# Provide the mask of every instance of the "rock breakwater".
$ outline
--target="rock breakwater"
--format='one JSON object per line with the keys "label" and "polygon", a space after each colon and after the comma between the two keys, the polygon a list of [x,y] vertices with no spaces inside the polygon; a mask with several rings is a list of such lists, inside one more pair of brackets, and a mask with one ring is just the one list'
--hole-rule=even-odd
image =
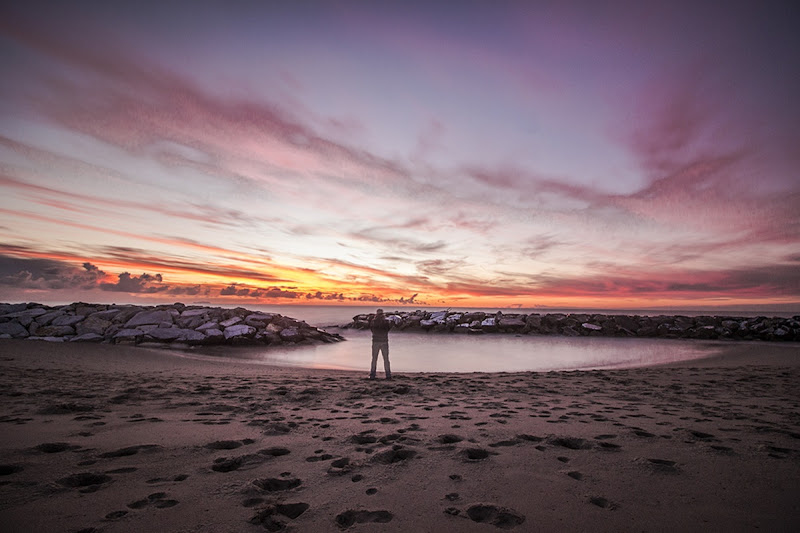
{"label": "rock breakwater", "polygon": [[[394,323],[396,331],[421,331],[435,333],[455,333],[474,334],[497,333],[535,335],[636,337],[786,341],[800,341],[800,315],[791,318],[769,317],[690,316],[674,315],[644,316],[636,315],[576,314],[511,314],[501,313],[436,311],[438,312],[419,311],[400,311],[389,312],[386,317]],[[353,317],[353,321],[342,328],[367,329],[371,315],[361,314]]]}
{"label": "rock breakwater", "polygon": [[273,345],[330,343],[345,340],[341,336],[313,327],[302,321],[276,314],[251,311],[243,308],[229,309],[185,305],[180,303],[156,306],[111,305],[76,303],[53,307],[35,303],[0,304],[0,338],[21,338],[59,342],[98,342],[116,344],[131,344],[154,343],[170,345]]}

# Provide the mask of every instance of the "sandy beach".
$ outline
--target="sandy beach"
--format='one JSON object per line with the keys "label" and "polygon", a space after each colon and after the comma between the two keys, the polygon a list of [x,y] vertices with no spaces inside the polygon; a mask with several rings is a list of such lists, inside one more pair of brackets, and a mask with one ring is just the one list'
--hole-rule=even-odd
{"label": "sandy beach", "polygon": [[317,531],[796,531],[800,529],[800,348],[794,344],[733,344],[721,356],[667,366],[624,370],[537,373],[399,374],[391,381],[366,379],[366,373],[272,367],[239,361],[200,361],[157,350],[121,346],[1,340],[0,523],[3,531],[74,532],[162,531],[166,532]]}

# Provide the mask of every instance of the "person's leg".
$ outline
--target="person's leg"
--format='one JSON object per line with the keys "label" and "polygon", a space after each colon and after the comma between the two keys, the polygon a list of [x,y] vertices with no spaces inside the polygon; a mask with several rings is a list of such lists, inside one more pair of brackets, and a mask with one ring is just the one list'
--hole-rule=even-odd
{"label": "person's leg", "polygon": [[372,347],[372,356],[370,374],[370,378],[373,379],[376,377],[376,372],[378,353],[380,346],[379,344],[373,342]]}
{"label": "person's leg", "polygon": [[389,357],[389,346],[388,341],[382,345],[382,351],[385,374],[387,379],[391,379],[391,373]]}

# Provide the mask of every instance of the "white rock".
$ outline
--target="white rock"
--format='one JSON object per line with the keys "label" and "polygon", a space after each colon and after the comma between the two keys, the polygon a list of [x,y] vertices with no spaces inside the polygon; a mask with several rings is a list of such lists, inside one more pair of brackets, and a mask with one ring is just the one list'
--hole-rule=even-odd
{"label": "white rock", "polygon": [[589,330],[598,331],[602,330],[602,327],[600,326],[589,323],[584,323],[583,322],[582,327]]}

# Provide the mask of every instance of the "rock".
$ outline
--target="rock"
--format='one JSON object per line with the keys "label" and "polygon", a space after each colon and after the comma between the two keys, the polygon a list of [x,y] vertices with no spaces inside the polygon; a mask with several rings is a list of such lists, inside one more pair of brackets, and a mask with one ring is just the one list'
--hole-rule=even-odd
{"label": "rock", "polygon": [[41,337],[56,337],[71,336],[75,334],[74,328],[70,326],[60,326],[52,325],[50,326],[39,327],[36,331],[36,336]]}
{"label": "rock", "polygon": [[46,309],[35,308],[24,311],[15,313],[6,314],[3,318],[12,318],[17,322],[24,327],[28,327],[34,320],[34,319],[47,313]]}
{"label": "rock", "polygon": [[20,324],[16,322],[7,322],[5,323],[0,323],[0,334],[8,335],[12,338],[24,338],[29,336],[29,333],[25,327]]}
{"label": "rock", "polygon": [[178,327],[185,329],[191,329],[195,330],[201,325],[205,323],[206,321],[205,317],[199,316],[193,317],[178,317],[175,323]]}
{"label": "rock", "polygon": [[95,313],[99,310],[98,307],[89,305],[80,305],[74,304],[75,309],[74,310],[74,314],[80,316],[88,316]]}
{"label": "rock", "polygon": [[0,304],[0,318],[8,314],[19,312],[27,309],[27,303],[19,303],[17,304]]}
{"label": "rock", "polygon": [[304,337],[297,328],[291,327],[287,327],[282,330],[279,335],[281,339],[285,342],[298,342],[304,339]]}
{"label": "rock", "polygon": [[43,336],[30,336],[25,340],[33,340],[49,342],[63,342],[67,339],[65,337]]}
{"label": "rock", "polygon": [[10,318],[8,319],[17,318],[17,319],[24,318],[28,318],[32,319],[43,315],[48,313],[47,309],[39,308],[33,308],[9,313],[2,316],[2,318]]}
{"label": "rock", "polygon": [[486,332],[492,332],[497,330],[496,321],[495,317],[491,317],[484,319],[481,323],[481,329]]}
{"label": "rock", "polygon": [[259,328],[263,328],[272,321],[275,315],[270,313],[255,313],[247,316],[244,320],[245,324],[253,326]]}
{"label": "rock", "polygon": [[[254,339],[260,343],[268,345],[278,345],[282,344],[281,335],[267,331],[260,331],[255,335]],[[325,337],[322,340],[328,342]]]}
{"label": "rock", "polygon": [[497,327],[501,330],[508,330],[517,331],[522,329],[526,326],[526,322],[525,317],[503,316],[497,322]]}
{"label": "rock", "polygon": [[223,331],[216,328],[210,328],[203,331],[205,335],[204,341],[207,343],[211,343],[215,344],[221,342],[225,339]]}
{"label": "rock", "polygon": [[195,317],[204,315],[208,313],[210,309],[204,308],[194,308],[192,309],[186,309],[181,313],[180,317]]}
{"label": "rock", "polygon": [[[157,328],[147,332],[147,336],[152,338],[156,340],[165,341],[172,341],[177,339],[186,331],[191,331],[194,333],[198,333],[193,330],[185,330],[178,328]],[[203,337],[201,333],[201,337]]]}
{"label": "rock", "polygon": [[566,326],[568,327],[563,328],[562,333],[565,336],[572,337],[579,336],[580,334],[570,326]]}
{"label": "rock", "polygon": [[[62,310],[56,310],[43,314],[36,318],[37,323],[42,326],[49,325],[55,319],[66,315],[66,312]],[[70,323],[65,325],[71,325]]]}
{"label": "rock", "polygon": [[435,323],[443,323],[446,319],[448,311],[439,311],[441,312],[437,312],[431,313],[431,314],[429,319],[433,321]]}
{"label": "rock", "polygon": [[113,337],[115,343],[120,344],[135,344],[139,342],[143,337],[145,333],[143,330],[137,328],[129,329],[123,329],[116,333]]}
{"label": "rock", "polygon": [[171,324],[173,323],[173,314],[166,310],[150,310],[148,311],[142,311],[137,313],[125,323],[125,328],[132,328],[143,325],[158,324],[164,322]]}
{"label": "rock", "polygon": [[218,329],[220,326],[217,322],[211,321],[203,324],[195,328],[194,329],[198,331],[203,331],[213,329]]}
{"label": "rock", "polygon": [[116,316],[120,314],[120,309],[109,309],[107,310],[99,311],[92,314],[87,317],[88,320],[90,318],[95,319],[101,319],[110,321],[114,320]]}
{"label": "rock", "polygon": [[189,329],[177,329],[181,332],[180,336],[175,339],[175,341],[182,342],[190,344],[203,344],[208,342],[209,337],[204,333]]}
{"label": "rock", "polygon": [[89,332],[90,333],[85,333],[81,335],[76,336],[70,339],[70,342],[100,342],[104,341],[104,336],[100,334]]}
{"label": "rock", "polygon": [[100,313],[96,313],[89,316],[81,322],[76,324],[75,327],[76,331],[79,336],[92,333],[103,335],[108,328],[112,325],[111,321],[105,318]]}
{"label": "rock", "polygon": [[586,322],[582,324],[581,323],[581,327],[588,330],[595,331],[601,331],[603,328],[600,326]]}
{"label": "rock", "polygon": [[234,325],[239,323],[242,322],[242,318],[238,317],[239,316],[235,316],[230,318],[219,323],[220,327],[227,328]]}
{"label": "rock", "polygon": [[237,325],[233,325],[225,328],[223,332],[225,339],[228,340],[237,337],[249,337],[253,336],[256,332],[256,328],[245,324],[241,324]]}

